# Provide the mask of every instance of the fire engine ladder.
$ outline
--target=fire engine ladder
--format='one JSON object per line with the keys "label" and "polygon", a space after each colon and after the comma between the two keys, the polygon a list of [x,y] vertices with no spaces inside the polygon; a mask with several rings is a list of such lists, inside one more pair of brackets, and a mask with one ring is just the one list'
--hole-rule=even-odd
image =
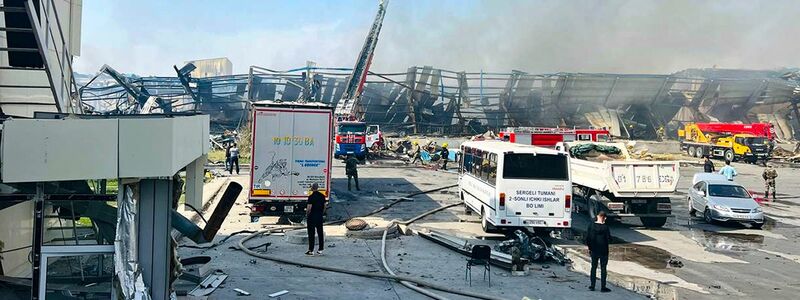
{"label": "fire engine ladder", "polygon": [[56,9],[54,0],[1,0],[0,7],[3,21],[0,29],[0,91],[3,95],[0,99],[0,116],[33,117],[34,112],[78,113],[82,111],[71,66],[72,56]]}
{"label": "fire engine ladder", "polygon": [[356,63],[348,80],[341,98],[335,109],[335,113],[337,120],[356,120],[362,117],[359,112],[359,101],[374,53],[385,14],[388,0],[379,2],[379,8],[371,28],[367,36],[363,47],[357,59]]}

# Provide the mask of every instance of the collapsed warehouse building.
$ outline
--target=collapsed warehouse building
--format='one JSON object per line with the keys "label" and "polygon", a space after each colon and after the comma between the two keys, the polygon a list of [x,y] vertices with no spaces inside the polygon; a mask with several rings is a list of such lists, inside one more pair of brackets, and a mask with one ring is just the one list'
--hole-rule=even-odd
{"label": "collapsed warehouse building", "polygon": [[[659,128],[663,128],[670,137],[683,122],[704,121],[739,122],[770,122],[775,124],[777,137],[782,140],[795,140],[800,132],[796,103],[798,83],[794,70],[767,71],[716,69],[690,69],[666,75],[564,73],[548,74],[531,74],[519,71],[507,73],[477,72],[455,72],[426,66],[409,68],[403,73],[369,73],[362,99],[365,120],[371,124],[378,124],[391,131],[403,133],[458,135],[478,133],[510,126],[608,127],[615,136],[634,139],[655,139]],[[350,69],[307,67],[284,71],[278,71],[252,66],[248,74],[193,78],[190,73],[195,67],[189,64],[182,68],[175,68],[176,77],[151,77],[125,76],[105,67],[99,75],[115,80],[83,81],[80,95],[86,110],[101,114],[140,113],[143,107],[174,111],[190,111],[211,114],[213,132],[237,128],[246,123],[249,101],[262,100],[294,101],[299,99],[314,100],[335,105],[340,98]],[[144,105],[152,98],[156,105]]]}

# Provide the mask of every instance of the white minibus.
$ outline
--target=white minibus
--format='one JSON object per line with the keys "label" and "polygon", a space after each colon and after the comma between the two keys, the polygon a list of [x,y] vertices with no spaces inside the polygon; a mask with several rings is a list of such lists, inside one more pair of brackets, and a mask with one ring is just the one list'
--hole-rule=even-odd
{"label": "white minibus", "polygon": [[555,229],[569,228],[571,223],[572,188],[569,165],[569,157],[567,153],[551,149],[500,141],[472,141],[461,144],[462,158],[459,167],[459,188],[460,196],[468,209],[480,214],[483,229],[487,232],[503,227],[523,227],[538,231],[549,231]]}

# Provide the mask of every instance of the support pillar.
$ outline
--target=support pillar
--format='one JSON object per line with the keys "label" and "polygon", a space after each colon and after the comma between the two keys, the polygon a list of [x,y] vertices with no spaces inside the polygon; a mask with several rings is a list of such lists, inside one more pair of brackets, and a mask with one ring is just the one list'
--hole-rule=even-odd
{"label": "support pillar", "polygon": [[152,299],[168,299],[170,290],[169,282],[171,271],[170,267],[171,263],[172,247],[170,234],[171,228],[171,215],[173,199],[173,182],[170,177],[165,179],[144,179],[138,182],[139,201],[138,206],[137,235],[137,255],[140,264],[145,285],[149,288]]}
{"label": "support pillar", "polygon": [[186,166],[186,181],[185,185],[186,203],[198,209],[202,210],[205,203],[203,203],[203,194],[204,172],[204,166],[207,160],[207,156],[204,155]]}

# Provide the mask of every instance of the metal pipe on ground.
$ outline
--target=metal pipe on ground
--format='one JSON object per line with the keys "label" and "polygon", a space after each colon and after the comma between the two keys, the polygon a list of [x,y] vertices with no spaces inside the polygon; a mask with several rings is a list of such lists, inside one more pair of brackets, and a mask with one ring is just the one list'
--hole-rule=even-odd
{"label": "metal pipe on ground", "polygon": [[214,211],[208,221],[203,231],[203,236],[206,241],[212,241],[214,237],[221,227],[224,221],[234,204],[238,196],[241,192],[243,188],[238,182],[230,182]]}
{"label": "metal pipe on ground", "polygon": [[[389,228],[397,224],[408,225],[426,216],[451,207],[459,205],[461,203],[455,203],[434,209],[424,213],[406,221],[392,220],[383,233],[381,247],[381,258],[384,269],[391,275],[396,275],[387,263],[386,254],[386,240],[389,230]],[[404,281],[400,281],[400,283],[408,288],[434,299],[442,300],[446,300],[447,298],[414,285],[410,282]]]}
{"label": "metal pipe on ground", "polygon": [[[388,232],[388,228],[384,231],[384,235],[382,243],[382,258],[384,266],[390,275],[355,271],[324,266],[320,266],[278,258],[255,252],[244,245],[248,240],[261,235],[268,235],[274,232],[283,231],[289,229],[297,229],[305,227],[303,226],[287,226],[260,231],[251,235],[245,237],[239,241],[238,246],[239,249],[249,255],[260,258],[287,264],[352,275],[373,278],[381,278],[394,280],[418,292],[435,299],[448,299],[414,285],[415,284],[453,294],[480,299],[495,300],[503,299],[498,297],[463,291],[436,285],[412,278],[393,275],[391,270],[385,260],[385,238]],[[407,225],[426,216],[445,209],[459,205],[461,203],[455,203],[428,211],[424,213],[406,221],[392,221],[402,224]],[[413,193],[404,197],[406,198],[454,187],[458,185],[451,185],[430,190]],[[367,215],[370,215],[389,207],[385,207]],[[332,222],[327,222],[326,225],[340,222],[342,221],[334,221]],[[402,198],[395,202],[401,202]]]}

